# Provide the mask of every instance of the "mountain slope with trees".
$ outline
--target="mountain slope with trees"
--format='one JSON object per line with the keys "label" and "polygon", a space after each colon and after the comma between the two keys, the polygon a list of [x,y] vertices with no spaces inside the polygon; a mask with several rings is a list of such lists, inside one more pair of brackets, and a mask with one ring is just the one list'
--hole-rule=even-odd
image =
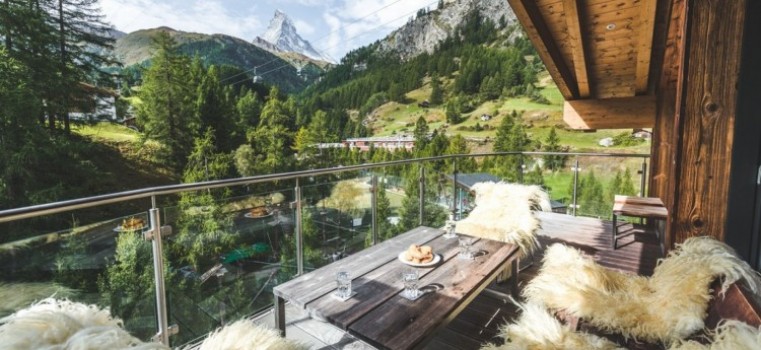
{"label": "mountain slope with trees", "polygon": [[[308,60],[276,55],[244,40],[223,34],[217,34],[211,35],[179,31],[165,27],[143,30],[130,33],[116,40],[114,46],[115,56],[133,73],[139,76],[139,70],[130,67],[144,67],[149,65],[152,57],[155,53],[155,48],[152,43],[154,37],[161,33],[165,33],[177,43],[179,52],[187,56],[198,56],[205,65],[228,66],[234,67],[241,71],[252,70],[246,74],[235,77],[231,82],[237,82],[252,77],[256,74],[260,74],[263,82],[276,85],[286,92],[299,92],[320,76],[324,68]],[[259,67],[254,73],[253,67]]]}

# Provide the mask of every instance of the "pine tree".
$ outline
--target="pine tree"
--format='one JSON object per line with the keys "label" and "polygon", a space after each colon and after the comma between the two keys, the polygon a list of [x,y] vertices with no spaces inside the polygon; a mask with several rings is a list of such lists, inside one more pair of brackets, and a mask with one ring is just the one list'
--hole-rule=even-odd
{"label": "pine tree", "polygon": [[440,105],[443,101],[443,93],[442,93],[438,75],[434,73],[431,78],[431,92],[429,102],[434,105]]}
{"label": "pine tree", "polygon": [[622,177],[621,194],[631,196],[638,195],[634,185],[631,172],[627,167]]}
{"label": "pine tree", "polygon": [[[97,0],[55,0],[53,8],[49,9],[50,13],[54,13],[54,26],[58,41],[56,51],[58,62],[58,81],[62,90],[56,96],[57,113],[62,119],[65,132],[70,133],[69,109],[75,104],[72,98],[79,100],[88,95],[80,86],[80,82],[93,78],[110,80],[110,75],[100,68],[117,64],[117,61],[97,52],[91,48],[104,49],[112,49],[114,40],[107,33],[110,27],[103,21],[103,17],[100,13]],[[53,122],[51,118],[51,127],[54,127]]]}
{"label": "pine tree", "polygon": [[456,99],[452,99],[446,103],[445,112],[447,122],[451,125],[459,124],[462,121],[460,113],[460,109],[457,104]]}
{"label": "pine tree", "polygon": [[415,126],[414,132],[413,134],[415,142],[415,152],[422,152],[425,148],[428,142],[429,138],[429,128],[427,122],[422,116],[417,119]]}
{"label": "pine tree", "polygon": [[212,65],[205,74],[201,77],[200,84],[197,89],[195,106],[197,118],[199,121],[199,135],[210,128],[214,130],[214,139],[220,152],[227,152],[231,151],[242,141],[239,137],[235,123],[236,119],[235,110],[233,103],[228,97],[219,81],[219,71],[216,66]]}
{"label": "pine tree", "polygon": [[188,85],[189,76],[187,68],[190,62],[186,57],[179,54],[176,47],[176,42],[165,32],[159,32],[154,39],[156,50],[150,67],[143,76],[143,83],[139,95],[142,102],[138,108],[138,121],[143,125],[146,137],[161,142],[168,150],[167,161],[178,170],[183,168],[187,157],[192,148],[194,135],[197,131],[198,122],[195,116],[192,100],[194,87]]}
{"label": "pine tree", "polygon": [[245,130],[249,128],[257,126],[259,124],[261,109],[262,108],[260,100],[255,92],[248,90],[236,101],[236,108],[239,120],[239,128]]}
{"label": "pine tree", "polygon": [[[557,134],[555,126],[553,126],[550,131],[545,141],[544,147],[544,151],[549,152],[561,152],[562,148],[559,143],[560,140]],[[567,156],[559,155],[546,155],[544,157],[545,167],[553,171],[557,171],[563,168],[567,160]]]}

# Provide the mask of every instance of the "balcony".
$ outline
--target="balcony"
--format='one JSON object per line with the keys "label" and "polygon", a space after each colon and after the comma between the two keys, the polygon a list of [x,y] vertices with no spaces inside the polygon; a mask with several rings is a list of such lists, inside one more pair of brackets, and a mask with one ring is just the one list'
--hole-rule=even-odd
{"label": "balcony", "polygon": [[[626,233],[615,252],[610,247],[612,194],[590,195],[625,183],[629,195],[645,194],[648,155],[515,152],[468,155],[456,155],[347,166],[136,190],[0,212],[0,228],[7,238],[0,246],[2,294],[13,293],[16,298],[2,298],[2,317],[52,294],[108,308],[125,322],[126,329],[143,340],[167,340],[173,347],[194,342],[218,327],[247,316],[264,323],[272,323],[273,287],[302,274],[341,259],[419,225],[442,227],[448,214],[466,217],[472,202],[468,190],[467,174],[496,179],[511,177],[514,182],[543,182],[564,213],[538,213],[543,225],[538,237],[543,245],[561,241],[589,253],[603,265],[638,274],[650,274],[662,252],[652,232],[634,219],[621,230]],[[430,343],[431,349],[443,344],[458,344],[456,348],[475,348],[494,337],[497,326],[514,317],[514,308],[505,300],[505,285],[492,285],[452,322],[450,326]],[[304,337],[317,347],[341,347],[353,342],[346,334],[296,324],[288,337]],[[517,171],[498,174],[479,173],[480,164],[497,162]],[[532,259],[537,262],[520,273],[521,282],[534,275],[539,264],[540,253]],[[564,159],[554,171],[541,171],[539,165],[560,158]],[[170,329],[179,331],[168,338]],[[299,319],[293,313],[287,319]]]}

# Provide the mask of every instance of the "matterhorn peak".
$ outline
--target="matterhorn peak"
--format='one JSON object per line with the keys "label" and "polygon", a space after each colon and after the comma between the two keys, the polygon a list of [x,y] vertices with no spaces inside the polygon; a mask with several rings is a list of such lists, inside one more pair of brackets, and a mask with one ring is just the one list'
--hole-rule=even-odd
{"label": "matterhorn peak", "polygon": [[[277,9],[274,14],[265,33],[254,40],[254,44],[271,51],[273,47],[279,51],[286,52],[295,52],[314,59],[330,62],[335,61],[327,55],[322,53],[317,50],[306,40],[301,37],[297,32],[296,28],[290,18],[282,11]],[[261,43],[262,40],[267,43]]]}

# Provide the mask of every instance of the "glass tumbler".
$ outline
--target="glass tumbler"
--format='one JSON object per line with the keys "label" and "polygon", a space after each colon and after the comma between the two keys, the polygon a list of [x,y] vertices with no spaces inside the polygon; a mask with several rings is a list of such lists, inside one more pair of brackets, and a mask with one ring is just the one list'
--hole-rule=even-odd
{"label": "glass tumbler", "polygon": [[407,270],[402,273],[402,278],[404,285],[404,296],[410,299],[416,299],[419,295],[418,282],[419,284],[419,276],[416,270]]}
{"label": "glass tumbler", "polygon": [[347,299],[351,296],[352,292],[351,278],[349,272],[341,271],[336,274],[336,281],[337,287],[336,294],[339,298],[343,299]]}

